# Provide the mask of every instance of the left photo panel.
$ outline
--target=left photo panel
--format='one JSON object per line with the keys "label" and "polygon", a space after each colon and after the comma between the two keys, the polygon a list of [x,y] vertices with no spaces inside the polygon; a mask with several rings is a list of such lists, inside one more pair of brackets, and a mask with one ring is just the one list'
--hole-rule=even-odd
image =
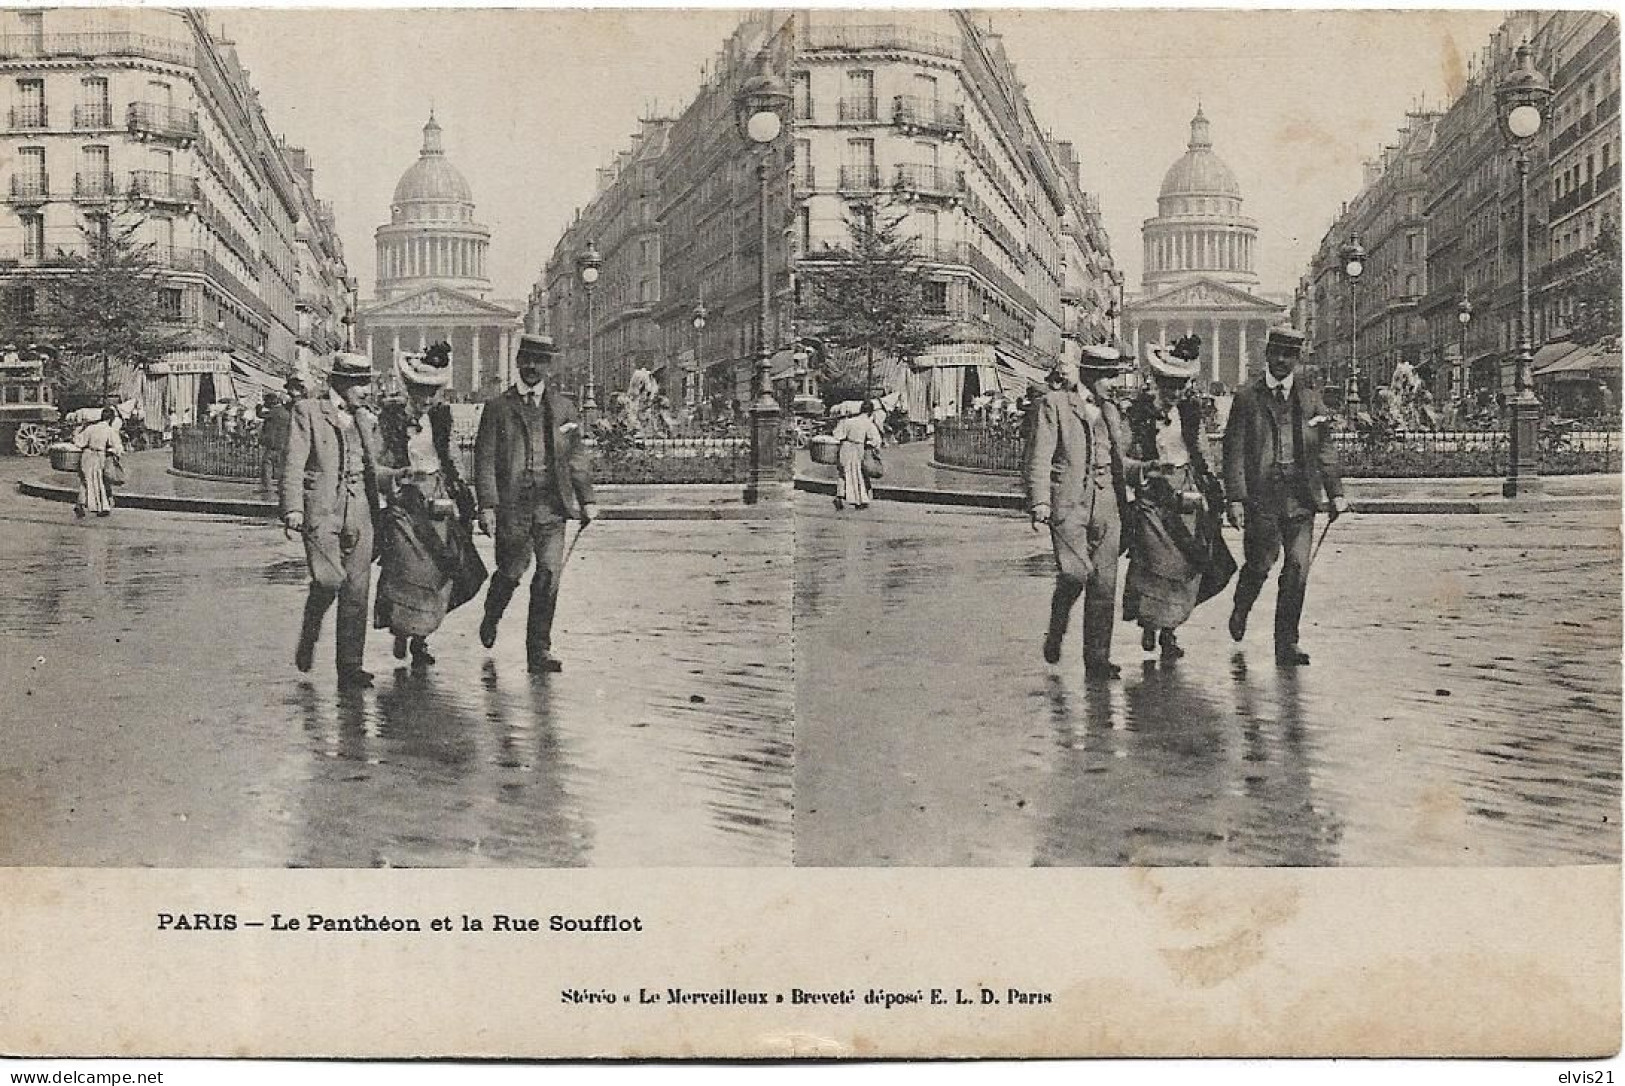
{"label": "left photo panel", "polygon": [[[724,11],[217,11],[102,8],[0,11],[0,91],[10,95],[0,221],[0,452],[11,483],[0,494],[0,559],[11,587],[0,599],[0,867],[375,868],[723,867],[791,864],[794,687],[791,612],[794,548],[787,482],[807,375],[794,324],[788,16]],[[436,57],[483,57],[443,82]]]}

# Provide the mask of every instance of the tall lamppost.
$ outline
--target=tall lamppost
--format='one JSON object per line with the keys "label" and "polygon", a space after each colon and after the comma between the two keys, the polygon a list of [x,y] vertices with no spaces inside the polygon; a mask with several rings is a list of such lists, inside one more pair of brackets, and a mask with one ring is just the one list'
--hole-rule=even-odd
{"label": "tall lamppost", "polygon": [[1467,366],[1467,342],[1468,330],[1473,318],[1470,302],[1465,292],[1458,306],[1458,319],[1460,330],[1460,339],[1458,351],[1458,359],[1452,375],[1451,390],[1452,399],[1457,402],[1465,402]]}
{"label": "tall lamppost", "polygon": [[702,357],[703,333],[709,313],[702,300],[694,308],[691,321],[694,332],[694,342],[693,347],[696,389],[695,397],[700,403],[691,405],[697,407],[707,402],[708,391],[705,380],[705,371]]}
{"label": "tall lamppost", "polygon": [[578,254],[575,261],[578,274],[586,292],[587,309],[588,368],[586,389],[584,394],[583,411],[589,414],[597,412],[595,380],[596,372],[595,355],[594,288],[599,276],[603,259],[590,240]]}
{"label": "tall lamppost", "polygon": [[1343,272],[1350,285],[1351,303],[1350,366],[1346,381],[1345,410],[1352,417],[1356,415],[1361,401],[1360,386],[1360,368],[1358,352],[1358,281],[1364,270],[1366,255],[1357,232],[1351,234],[1348,242],[1340,248],[1339,255]]}
{"label": "tall lamppost", "polygon": [[1510,445],[1507,477],[1503,485],[1503,496],[1510,498],[1530,489],[1538,473],[1537,449],[1540,404],[1535,394],[1531,374],[1533,356],[1530,323],[1528,179],[1530,145],[1543,127],[1552,92],[1548,79],[1534,67],[1530,45],[1526,40],[1517,48],[1517,68],[1497,84],[1494,94],[1503,141],[1514,151],[1519,181],[1519,316],[1518,355],[1515,374],[1515,394],[1509,406]]}
{"label": "tall lamppost", "polygon": [[751,407],[751,457],[750,476],[742,497],[747,505],[759,501],[763,474],[776,471],[780,407],[772,392],[769,372],[771,353],[768,313],[771,291],[768,251],[771,234],[769,218],[768,158],[784,127],[784,116],[791,102],[791,92],[769,69],[765,54],[756,75],[743,82],[734,100],[737,132],[757,156],[759,228],[759,307],[757,329],[758,356],[754,376],[754,395]]}

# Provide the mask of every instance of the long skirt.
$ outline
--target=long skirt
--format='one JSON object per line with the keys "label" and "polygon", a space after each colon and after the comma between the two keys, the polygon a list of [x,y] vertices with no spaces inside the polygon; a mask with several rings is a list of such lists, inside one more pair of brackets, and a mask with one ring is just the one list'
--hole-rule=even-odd
{"label": "long skirt", "polygon": [[838,448],[837,463],[841,473],[837,480],[836,497],[858,506],[868,505],[872,500],[872,489],[862,470],[864,446],[853,441],[842,441]]}
{"label": "long skirt", "polygon": [[459,523],[454,516],[434,517],[428,503],[445,495],[445,486],[438,475],[411,487],[405,487],[380,516],[378,542],[381,564],[376,597],[374,626],[389,629],[397,636],[427,636],[438,630],[451,604],[456,564],[449,558],[459,550]]}
{"label": "long skirt", "polygon": [[112,490],[107,484],[104,472],[106,457],[105,450],[82,449],[79,468],[80,486],[77,499],[77,506],[91,513],[110,512],[113,508]]}
{"label": "long skirt", "polygon": [[1159,500],[1142,490],[1129,543],[1129,564],[1125,585],[1123,607],[1123,619],[1159,629],[1170,629],[1185,623],[1199,601],[1205,564],[1196,552],[1199,516],[1197,512],[1180,513],[1176,504],[1179,491],[1195,491],[1193,471],[1187,466],[1166,475],[1172,494],[1157,488],[1163,499]]}

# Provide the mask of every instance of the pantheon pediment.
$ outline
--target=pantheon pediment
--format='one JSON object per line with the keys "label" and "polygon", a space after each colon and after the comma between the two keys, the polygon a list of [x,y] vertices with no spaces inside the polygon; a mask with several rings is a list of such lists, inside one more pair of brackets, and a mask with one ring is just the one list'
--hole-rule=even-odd
{"label": "pantheon pediment", "polygon": [[426,317],[441,319],[458,318],[488,322],[519,321],[520,313],[444,286],[430,286],[418,291],[387,301],[374,303],[362,309],[361,316],[363,320],[374,324],[395,319],[410,321]]}
{"label": "pantheon pediment", "polygon": [[1205,312],[1232,311],[1238,315],[1268,316],[1281,313],[1284,307],[1277,303],[1216,280],[1199,279],[1194,281],[1183,283],[1132,301],[1129,306],[1132,311],[1143,312],[1150,309],[1166,310],[1197,309]]}

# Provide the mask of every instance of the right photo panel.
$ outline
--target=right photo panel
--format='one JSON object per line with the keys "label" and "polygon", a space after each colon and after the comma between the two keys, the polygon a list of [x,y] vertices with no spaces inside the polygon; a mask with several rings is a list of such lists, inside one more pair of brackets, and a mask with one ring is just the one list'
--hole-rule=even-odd
{"label": "right photo panel", "polygon": [[1252,866],[1442,867],[1618,864],[1620,855],[1620,25],[1610,11],[926,12],[802,12],[790,64],[797,357],[795,863],[831,867]]}

